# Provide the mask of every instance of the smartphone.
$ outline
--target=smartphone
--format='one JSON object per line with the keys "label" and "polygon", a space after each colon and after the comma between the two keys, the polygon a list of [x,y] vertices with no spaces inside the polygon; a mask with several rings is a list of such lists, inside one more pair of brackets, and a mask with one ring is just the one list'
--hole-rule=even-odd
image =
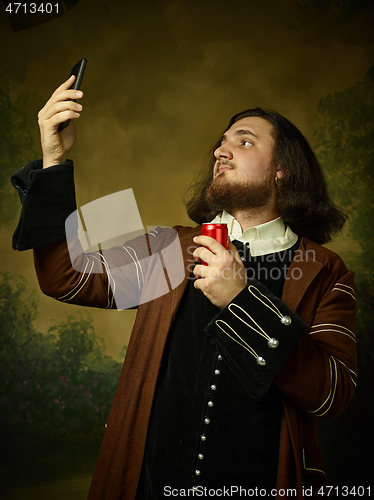
{"label": "smartphone", "polygon": [[[87,59],[86,58],[82,58],[72,69],[70,75],[70,76],[75,75],[76,77],[74,84],[70,88],[75,90],[79,89],[82,81],[85,69],[87,63]],[[60,132],[66,128],[69,124],[71,120],[67,120],[59,125],[58,130],[58,132]]]}

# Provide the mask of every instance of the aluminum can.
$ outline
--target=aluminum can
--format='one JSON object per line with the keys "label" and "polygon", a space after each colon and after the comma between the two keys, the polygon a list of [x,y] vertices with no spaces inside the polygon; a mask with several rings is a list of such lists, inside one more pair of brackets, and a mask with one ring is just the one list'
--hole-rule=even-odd
{"label": "aluminum can", "polygon": [[[202,235],[209,236],[217,240],[224,248],[228,249],[229,246],[228,227],[226,223],[203,223],[201,233]],[[202,261],[203,266],[208,264]]]}

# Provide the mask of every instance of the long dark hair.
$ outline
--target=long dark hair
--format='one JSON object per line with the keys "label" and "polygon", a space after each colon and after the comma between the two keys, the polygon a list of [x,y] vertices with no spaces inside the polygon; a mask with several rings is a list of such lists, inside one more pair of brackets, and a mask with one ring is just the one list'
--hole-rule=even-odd
{"label": "long dark hair", "polygon": [[[277,211],[284,221],[298,236],[304,236],[311,240],[320,244],[326,243],[332,239],[333,235],[339,232],[343,227],[347,218],[346,212],[331,199],[323,171],[313,151],[305,138],[297,128],[288,120],[277,112],[255,108],[238,113],[232,117],[225,132],[237,121],[247,117],[260,117],[265,119],[273,125],[273,135],[275,142],[273,154],[275,163],[286,174],[278,181]],[[215,145],[210,154],[209,167],[205,169],[187,191],[186,200],[187,215],[194,221],[200,224],[212,220],[218,213],[212,211],[205,199],[205,193],[213,178],[213,168],[216,160],[213,153],[221,143],[221,137]]]}

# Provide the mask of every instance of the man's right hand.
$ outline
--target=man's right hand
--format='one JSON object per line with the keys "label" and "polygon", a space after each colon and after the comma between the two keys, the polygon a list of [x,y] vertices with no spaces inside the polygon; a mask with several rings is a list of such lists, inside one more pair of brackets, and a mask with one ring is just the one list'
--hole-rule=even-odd
{"label": "man's right hand", "polygon": [[[43,108],[39,111],[38,120],[41,136],[41,143],[43,155],[43,168],[47,168],[54,165],[66,162],[67,156],[74,145],[76,136],[73,120],[79,118],[82,107],[79,103],[74,102],[72,99],[79,99],[83,97],[83,93],[70,88],[73,84],[75,80],[74,74],[54,92]],[[68,120],[71,120],[68,127],[59,133],[58,128],[60,124]]]}

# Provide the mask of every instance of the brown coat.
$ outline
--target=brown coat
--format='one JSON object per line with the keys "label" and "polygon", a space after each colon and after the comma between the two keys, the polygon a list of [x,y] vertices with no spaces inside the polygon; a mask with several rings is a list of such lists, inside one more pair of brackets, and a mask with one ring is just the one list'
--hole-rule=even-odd
{"label": "brown coat", "polygon": [[[314,497],[325,474],[317,437],[316,416],[331,418],[337,415],[348,405],[356,386],[355,305],[353,273],[347,270],[340,258],[332,252],[302,237],[299,251],[295,256],[288,271],[281,299],[309,325],[296,347],[274,381],[283,395],[283,412],[278,482],[278,489],[297,488],[297,498],[303,499],[302,488],[314,485]],[[187,270],[182,283],[170,292],[139,306],[137,316],[119,383],[108,419],[103,442],[89,494],[89,500],[131,500],[135,498],[145,446],[148,424],[156,382],[166,339],[188,281],[190,270],[187,265],[191,260],[192,237],[200,233],[200,228],[177,227]],[[79,304],[101,307],[113,307],[109,289],[107,273],[96,273],[86,277],[71,267],[66,243],[64,242],[34,250],[35,262],[41,288],[46,294]],[[119,250],[105,256],[105,264],[118,266]],[[150,268],[144,277],[145,282],[150,279]],[[142,255],[140,250],[138,258],[144,258],[147,254]]]}

